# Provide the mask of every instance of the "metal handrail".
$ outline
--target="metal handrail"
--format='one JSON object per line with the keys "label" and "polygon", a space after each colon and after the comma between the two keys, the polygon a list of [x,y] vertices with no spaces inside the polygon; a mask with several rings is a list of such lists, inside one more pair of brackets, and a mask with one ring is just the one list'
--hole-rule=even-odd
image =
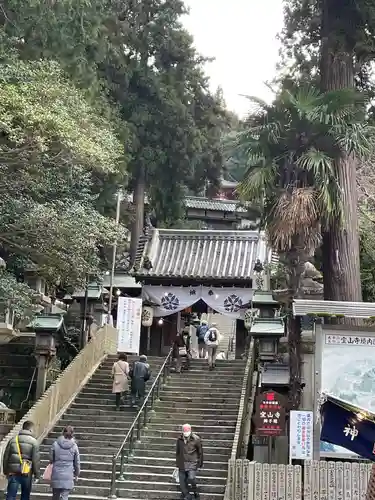
{"label": "metal handrail", "polygon": [[32,378],[29,385],[27,393],[26,398],[21,402],[19,410],[20,408],[20,411],[23,407],[24,403],[28,401],[31,391],[35,376],[36,375],[37,367],[35,367],[33,373]]}
{"label": "metal handrail", "polygon": [[[148,393],[130,428],[117,452],[112,459],[112,465],[110,491],[109,498],[117,498],[116,491],[117,461],[120,457],[120,467],[119,480],[124,480],[124,470],[125,464],[129,457],[133,455],[135,443],[141,441],[141,430],[147,428],[149,411],[153,411],[155,400],[159,399],[161,387],[165,384],[170,372],[170,364],[172,357],[173,348],[171,348]],[[150,406],[148,409],[148,403],[150,400]]]}

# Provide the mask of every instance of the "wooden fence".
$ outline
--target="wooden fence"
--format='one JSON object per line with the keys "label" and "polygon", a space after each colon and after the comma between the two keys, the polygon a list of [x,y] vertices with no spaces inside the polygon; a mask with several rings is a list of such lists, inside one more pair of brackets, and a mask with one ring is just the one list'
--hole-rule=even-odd
{"label": "wooden fence", "polygon": [[372,464],[348,462],[331,462],[321,461],[305,462],[304,466],[294,465],[262,464],[245,460],[230,460],[228,466],[228,476],[226,494],[226,500],[365,500],[368,482],[370,476]]}

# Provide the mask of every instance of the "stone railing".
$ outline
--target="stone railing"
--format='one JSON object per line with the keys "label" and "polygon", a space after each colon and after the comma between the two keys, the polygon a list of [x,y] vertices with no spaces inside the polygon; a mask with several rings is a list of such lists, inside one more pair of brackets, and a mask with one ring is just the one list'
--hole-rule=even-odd
{"label": "stone railing", "polygon": [[0,408],[0,425],[13,425],[15,424],[16,416],[16,411],[11,409],[5,408]]}
{"label": "stone railing", "polygon": [[88,381],[97,368],[107,355],[116,353],[117,339],[117,330],[109,326],[105,326],[100,329],[86,346],[76,357],[22,419],[13,428],[4,438],[0,443],[0,458],[2,458],[5,448],[10,439],[18,433],[25,421],[30,420],[35,424],[35,435],[40,441],[44,438],[66,410],[81,389]]}
{"label": "stone railing", "polygon": [[9,409],[5,408],[0,408],[0,440],[9,433],[9,432],[15,424],[16,420],[16,411],[14,410]]}
{"label": "stone railing", "polygon": [[232,446],[231,459],[243,458],[246,457],[247,449],[247,441],[244,440],[244,431],[246,427],[247,419],[251,419],[252,411],[251,398],[253,374],[255,358],[255,342],[252,338],[249,348],[248,356],[245,368],[239,407],[234,440]]}
{"label": "stone railing", "polygon": [[230,480],[228,487],[229,500],[262,500],[266,499],[289,500],[339,499],[352,500],[365,500],[369,480],[373,464],[353,462],[331,462],[321,461],[305,462],[303,466],[297,465],[264,464],[243,460],[229,460]]}
{"label": "stone railing", "polygon": [[249,438],[251,421],[253,406],[253,400],[254,371],[255,359],[256,355],[255,350],[255,343],[254,339],[251,339],[244,375],[241,394],[235,433],[231,454],[231,458],[228,465],[228,471],[227,482],[224,496],[225,500],[231,500],[236,497],[231,496],[230,487],[234,479],[233,470],[230,466],[232,462],[236,463],[236,459],[245,458],[247,453],[247,446]]}

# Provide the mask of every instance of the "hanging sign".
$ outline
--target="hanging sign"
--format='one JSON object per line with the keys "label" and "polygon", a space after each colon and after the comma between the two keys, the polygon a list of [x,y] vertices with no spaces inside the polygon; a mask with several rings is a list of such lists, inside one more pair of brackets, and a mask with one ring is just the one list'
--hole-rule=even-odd
{"label": "hanging sign", "polygon": [[290,425],[289,448],[290,460],[313,460],[313,411],[294,411],[294,410],[290,412]]}
{"label": "hanging sign", "polygon": [[129,297],[119,297],[118,301],[117,316],[118,343],[117,348],[117,352],[139,354],[142,310],[142,299]]}
{"label": "hanging sign", "polygon": [[285,412],[286,401],[283,396],[274,391],[267,391],[258,395],[256,399],[256,407],[254,420],[256,429],[254,433],[258,436],[265,436],[274,437],[284,435],[286,427]]}

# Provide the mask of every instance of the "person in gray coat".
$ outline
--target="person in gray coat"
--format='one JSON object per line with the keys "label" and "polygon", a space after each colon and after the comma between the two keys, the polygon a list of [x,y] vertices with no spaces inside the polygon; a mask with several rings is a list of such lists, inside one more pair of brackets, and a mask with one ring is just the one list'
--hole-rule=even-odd
{"label": "person in gray coat", "polygon": [[[39,446],[37,440],[33,434],[33,430],[34,426],[32,422],[28,421],[23,423],[22,429],[18,434],[9,441],[4,452],[3,459],[3,472],[8,481],[6,500],[15,500],[17,495],[18,489],[21,488],[21,500],[29,500],[30,496],[33,476],[38,480],[40,477],[40,465]],[[26,472],[22,470],[21,462],[25,463],[30,470]]]}
{"label": "person in gray coat", "polygon": [[147,362],[147,356],[141,355],[138,362],[137,360],[131,369],[129,374],[131,378],[131,389],[132,403],[133,407],[137,406],[137,399],[139,406],[142,406],[144,399],[145,395],[146,383],[151,377],[151,372],[149,364]]}
{"label": "person in gray coat", "polygon": [[50,462],[52,465],[52,475],[51,479],[52,495],[52,500],[68,500],[68,496],[74,487],[74,482],[78,479],[80,472],[80,456],[78,447],[73,437],[74,433],[73,427],[68,426],[64,428],[62,435],[53,444],[50,453]]}

